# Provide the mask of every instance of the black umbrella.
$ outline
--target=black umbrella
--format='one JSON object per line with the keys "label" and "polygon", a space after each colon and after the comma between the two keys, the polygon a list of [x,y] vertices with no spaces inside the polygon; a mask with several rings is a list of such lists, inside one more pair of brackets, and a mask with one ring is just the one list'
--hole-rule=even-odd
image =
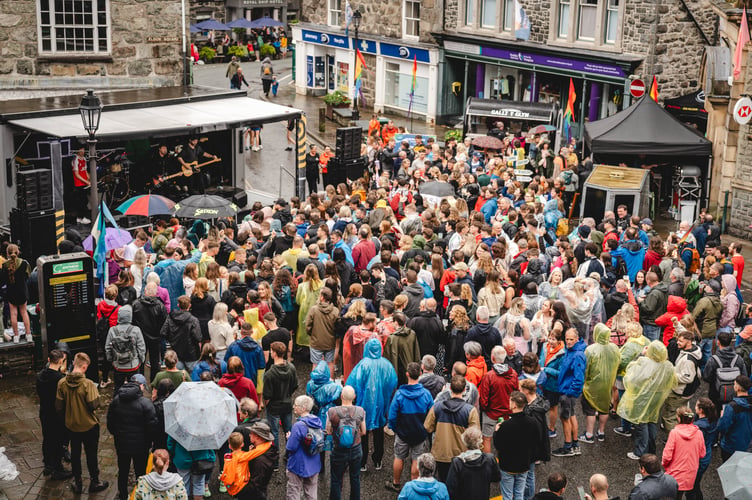
{"label": "black umbrella", "polygon": [[191,196],[174,205],[173,215],[180,218],[203,219],[212,219],[235,216],[238,210],[237,205],[226,199],[219,196],[202,194]]}
{"label": "black umbrella", "polygon": [[419,191],[421,195],[425,195],[439,197],[448,197],[455,196],[454,188],[450,183],[436,181],[424,182],[419,187]]}

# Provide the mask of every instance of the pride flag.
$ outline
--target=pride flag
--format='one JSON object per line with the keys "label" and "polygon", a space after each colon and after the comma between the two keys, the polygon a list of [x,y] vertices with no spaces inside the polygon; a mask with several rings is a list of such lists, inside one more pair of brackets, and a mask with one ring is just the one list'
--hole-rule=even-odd
{"label": "pride flag", "polygon": [[362,77],[363,68],[368,69],[365,63],[365,61],[361,53],[357,47],[356,52],[355,75],[354,94],[353,99],[357,99],[361,93]]}
{"label": "pride flag", "polygon": [[566,134],[567,139],[567,143],[569,143],[571,136],[571,125],[575,122],[574,113],[574,103],[576,99],[576,95],[573,81],[570,77],[569,90],[567,104],[564,115],[564,131]]}
{"label": "pride flag", "polygon": [[414,60],[412,70],[412,78],[411,83],[410,98],[408,110],[408,115],[410,114],[416,86],[417,72],[417,56],[414,56]]}
{"label": "pride flag", "polygon": [[658,91],[657,80],[655,76],[654,76],[650,91],[650,96],[653,100],[657,102],[658,100]]}

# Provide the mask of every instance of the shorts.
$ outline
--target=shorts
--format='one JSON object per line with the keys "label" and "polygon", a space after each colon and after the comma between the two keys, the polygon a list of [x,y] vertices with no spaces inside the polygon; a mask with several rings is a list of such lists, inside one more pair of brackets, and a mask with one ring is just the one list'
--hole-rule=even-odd
{"label": "shorts", "polygon": [[493,419],[485,412],[481,412],[481,429],[483,437],[493,437],[495,430],[497,422],[498,424],[498,419]]}
{"label": "shorts", "polygon": [[591,417],[596,416],[597,412],[585,397],[584,394],[581,398],[581,404],[582,410],[584,415],[587,416]]}
{"label": "shorts", "polygon": [[550,391],[546,389],[543,389],[543,398],[549,402],[551,408],[558,406],[561,394],[554,391]]}
{"label": "shorts", "polygon": [[565,420],[575,416],[575,411],[577,403],[579,399],[578,397],[573,397],[562,394],[559,401],[559,415],[561,419]]}
{"label": "shorts", "polygon": [[312,364],[316,365],[319,361],[323,360],[329,363],[334,363],[334,350],[323,351],[317,350],[313,348],[310,348],[310,360]]}
{"label": "shorts", "polygon": [[403,460],[410,456],[413,461],[416,461],[420,455],[429,451],[427,444],[427,439],[416,445],[411,446],[402,440],[399,436],[395,434],[394,445],[394,458]]}

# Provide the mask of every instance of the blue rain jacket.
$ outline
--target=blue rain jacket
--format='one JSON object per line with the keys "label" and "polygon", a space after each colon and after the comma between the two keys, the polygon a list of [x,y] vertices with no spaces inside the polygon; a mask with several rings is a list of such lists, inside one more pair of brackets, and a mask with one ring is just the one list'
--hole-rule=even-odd
{"label": "blue rain jacket", "polygon": [[364,351],[364,357],[355,367],[348,377],[347,384],[354,388],[356,395],[356,405],[363,407],[366,413],[366,423],[367,431],[383,427],[387,421],[387,416],[392,395],[397,386],[397,377],[396,372],[392,364],[382,357],[382,349],[381,342],[374,338],[367,341]]}

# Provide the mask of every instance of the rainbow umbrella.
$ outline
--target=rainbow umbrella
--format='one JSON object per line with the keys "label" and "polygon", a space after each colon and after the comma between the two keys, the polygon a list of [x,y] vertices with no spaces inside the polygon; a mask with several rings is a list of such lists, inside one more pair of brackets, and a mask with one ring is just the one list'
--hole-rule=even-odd
{"label": "rainbow umbrella", "polygon": [[124,215],[154,216],[152,215],[167,215],[171,214],[172,210],[176,203],[163,196],[154,194],[147,194],[130,198],[115,209]]}

